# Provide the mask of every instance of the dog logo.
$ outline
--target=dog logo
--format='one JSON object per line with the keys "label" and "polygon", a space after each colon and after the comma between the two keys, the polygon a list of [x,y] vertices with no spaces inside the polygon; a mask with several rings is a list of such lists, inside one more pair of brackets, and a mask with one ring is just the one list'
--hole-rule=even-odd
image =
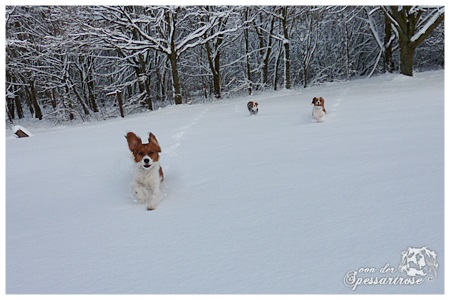
{"label": "dog logo", "polygon": [[401,262],[399,266],[399,272],[405,273],[409,276],[426,276],[428,275],[436,277],[438,265],[437,260],[437,255],[435,251],[431,250],[426,247],[418,248],[414,248],[410,247],[405,251],[401,252],[402,257]]}

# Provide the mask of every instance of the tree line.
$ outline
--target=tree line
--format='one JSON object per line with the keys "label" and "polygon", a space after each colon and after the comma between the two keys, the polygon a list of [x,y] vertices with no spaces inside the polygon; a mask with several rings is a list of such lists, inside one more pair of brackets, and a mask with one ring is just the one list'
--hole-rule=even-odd
{"label": "tree line", "polygon": [[444,67],[444,7],[399,6],[133,6],[6,6],[6,109],[9,122],[28,116],[55,121],[103,119],[142,111],[156,109],[167,105],[218,99],[241,93],[252,94],[258,91],[299,88],[332,81],[347,80],[356,77],[397,71],[408,76],[413,76],[413,70]]}

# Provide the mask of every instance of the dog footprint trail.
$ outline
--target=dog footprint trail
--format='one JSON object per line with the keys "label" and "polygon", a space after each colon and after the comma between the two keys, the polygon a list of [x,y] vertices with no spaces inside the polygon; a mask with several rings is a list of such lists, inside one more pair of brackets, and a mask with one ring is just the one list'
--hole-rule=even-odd
{"label": "dog footprint trail", "polygon": [[350,91],[350,88],[344,88],[340,96],[336,98],[334,102],[328,110],[328,119],[334,119],[343,99],[347,96]]}
{"label": "dog footprint trail", "polygon": [[173,140],[174,141],[172,145],[167,148],[165,152],[168,154],[171,154],[176,153],[181,144],[181,142],[183,139],[185,135],[193,125],[194,125],[201,119],[205,116],[209,109],[210,108],[205,108],[194,118],[187,124],[177,128],[175,132],[171,136]]}
{"label": "dog footprint trail", "polygon": [[[176,195],[183,186],[183,177],[180,172],[180,166],[177,162],[180,158],[180,148],[182,145],[187,133],[209,112],[209,108],[203,108],[192,118],[185,120],[183,125],[175,128],[169,133],[171,144],[163,149],[164,156],[163,161],[163,168],[165,172],[165,178],[161,186],[162,202],[166,201],[170,202],[170,199],[181,197]],[[192,115],[192,112],[186,112],[186,115]]]}

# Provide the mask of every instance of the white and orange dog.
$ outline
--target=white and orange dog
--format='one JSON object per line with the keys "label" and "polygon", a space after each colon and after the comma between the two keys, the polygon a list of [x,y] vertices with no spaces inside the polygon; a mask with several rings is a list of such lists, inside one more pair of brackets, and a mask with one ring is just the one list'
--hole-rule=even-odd
{"label": "white and orange dog", "polygon": [[148,143],[142,143],[142,140],[132,132],[128,132],[126,137],[130,151],[131,150],[135,164],[134,171],[135,176],[133,190],[140,202],[147,204],[147,210],[154,210],[158,204],[161,196],[160,185],[164,178],[163,172],[159,160],[159,153],[161,152],[161,148],[155,136],[151,133],[149,133]]}
{"label": "white and orange dog", "polygon": [[324,100],[321,96],[320,98],[314,97],[312,101],[313,106],[314,105],[312,113],[312,117],[316,120],[320,122],[324,120],[326,116],[326,110],[324,104]]}
{"label": "white and orange dog", "polygon": [[258,113],[258,102],[249,101],[247,104],[247,107],[249,111],[250,115],[257,115]]}

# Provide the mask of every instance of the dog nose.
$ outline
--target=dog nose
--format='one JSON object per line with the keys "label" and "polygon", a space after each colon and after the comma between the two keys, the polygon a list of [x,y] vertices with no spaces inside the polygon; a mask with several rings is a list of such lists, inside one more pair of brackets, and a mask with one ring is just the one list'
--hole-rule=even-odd
{"label": "dog nose", "polygon": [[145,164],[147,164],[151,161],[147,158],[145,158],[144,161]]}

